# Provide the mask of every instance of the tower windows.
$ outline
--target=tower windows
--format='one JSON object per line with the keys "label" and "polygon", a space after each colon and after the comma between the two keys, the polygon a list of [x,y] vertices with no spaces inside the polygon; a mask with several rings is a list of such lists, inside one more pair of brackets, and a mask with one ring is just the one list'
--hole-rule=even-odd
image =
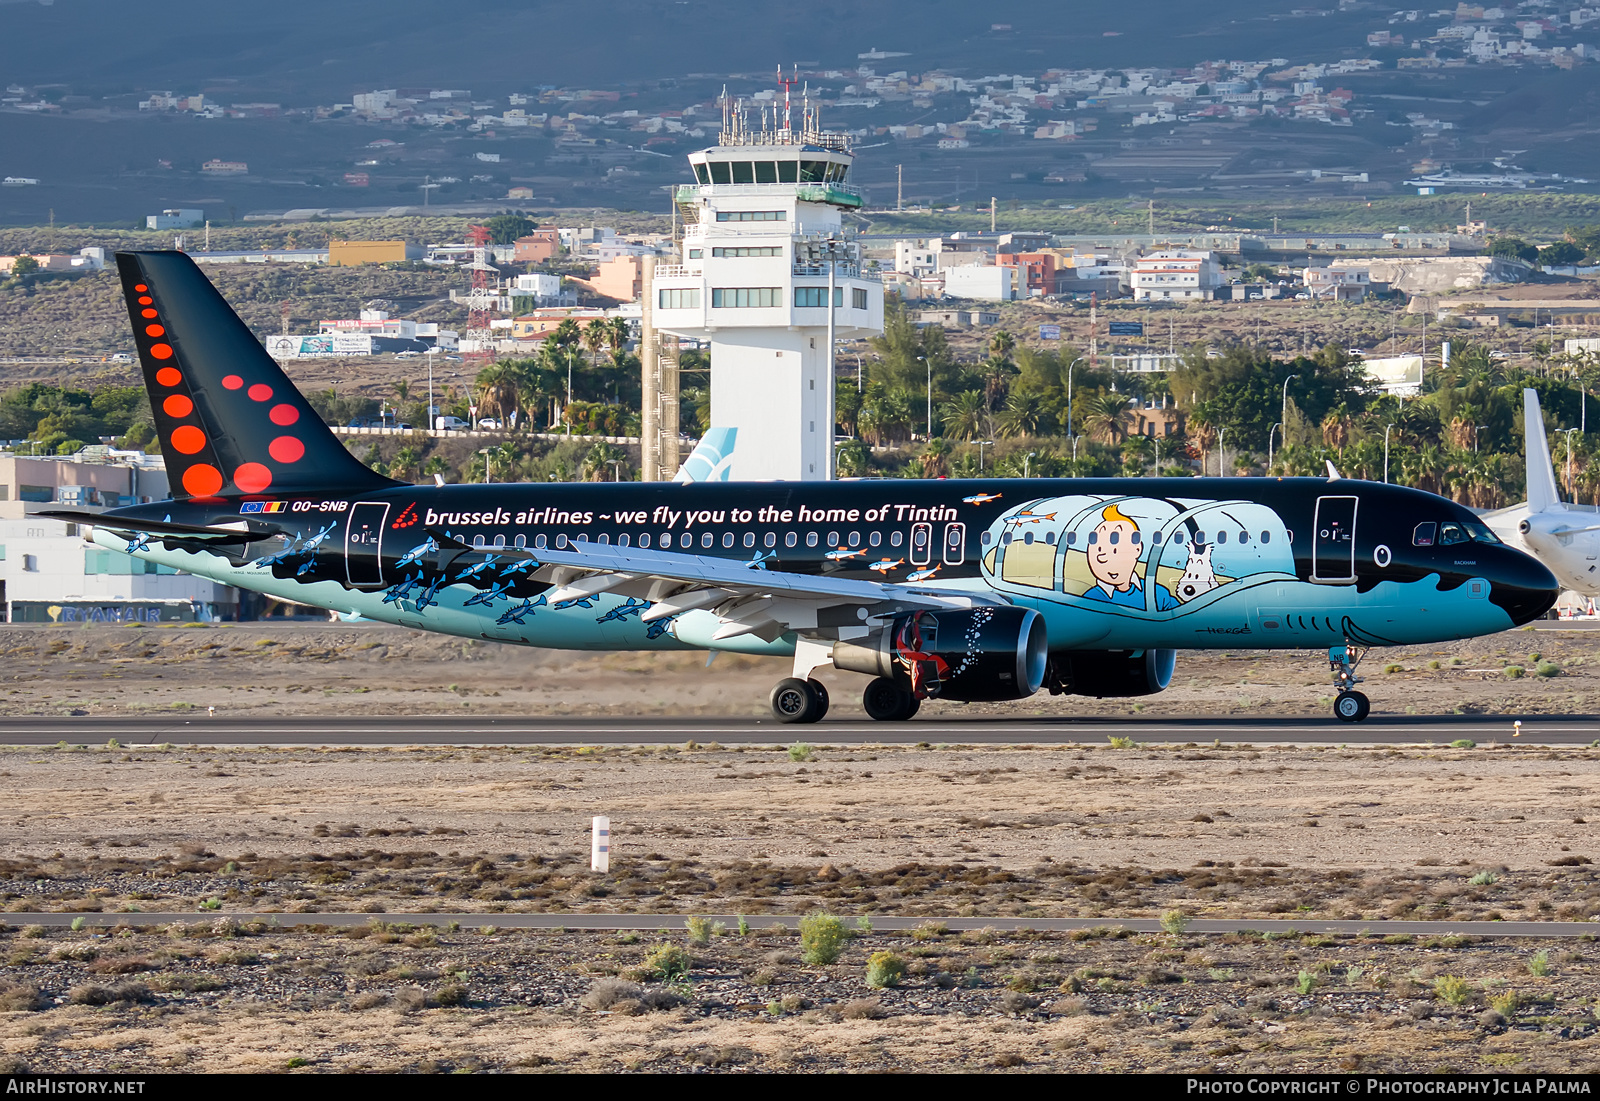
{"label": "tower windows", "polygon": [[786,211],[716,211],[716,218],[717,222],[756,222],[773,221],[780,222],[788,220]]}
{"label": "tower windows", "polygon": [[[797,286],[794,290],[794,307],[806,307],[825,308],[827,300],[827,287],[807,287]],[[843,287],[834,287],[833,304],[836,309],[843,306]]]}
{"label": "tower windows", "polygon": [[781,288],[712,288],[712,308],[755,308],[776,307],[781,305]]}

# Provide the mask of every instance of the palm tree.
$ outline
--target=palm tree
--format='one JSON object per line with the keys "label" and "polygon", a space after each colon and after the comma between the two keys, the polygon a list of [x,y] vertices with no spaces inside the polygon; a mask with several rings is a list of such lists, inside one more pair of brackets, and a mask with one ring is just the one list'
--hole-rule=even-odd
{"label": "palm tree", "polygon": [[837,453],[836,464],[837,474],[842,477],[862,477],[870,471],[869,453],[867,447],[859,440],[850,440],[840,446]]}
{"label": "palm tree", "polygon": [[974,389],[962,393],[952,400],[940,406],[938,413],[946,434],[956,439],[971,440],[984,434],[987,421],[988,404],[983,393]]}
{"label": "palm tree", "polygon": [[600,350],[607,345],[611,335],[609,325],[606,319],[594,318],[582,329],[581,342],[590,354],[592,362],[597,363]]}
{"label": "palm tree", "polygon": [[1342,405],[1326,414],[1320,426],[1324,445],[1340,452],[1349,442],[1352,424],[1346,407]]}
{"label": "palm tree", "polygon": [[1122,395],[1115,392],[1102,392],[1087,399],[1082,405],[1084,411],[1082,422],[1090,435],[1110,445],[1119,443],[1124,434],[1129,413],[1127,399]]}
{"label": "palm tree", "polygon": [[547,343],[552,343],[562,349],[580,342],[581,338],[581,332],[577,321],[571,317],[567,317],[558,324],[547,339]]}
{"label": "palm tree", "polygon": [[503,426],[508,426],[513,413],[519,409],[520,398],[518,372],[508,363],[495,363],[480,372],[475,381],[479,391],[478,405],[480,417],[493,417],[501,420]]}
{"label": "palm tree", "polygon": [[858,417],[863,403],[863,394],[859,391],[847,380],[839,379],[836,383],[835,406],[838,429],[845,435],[856,435]]}
{"label": "palm tree", "polygon": [[952,449],[950,442],[942,437],[929,442],[920,459],[922,478],[937,478],[947,475],[947,459]]}
{"label": "palm tree", "polygon": [[619,316],[614,316],[607,321],[609,331],[608,342],[613,349],[620,351],[625,349],[630,336],[630,323],[626,318]]}
{"label": "palm tree", "polygon": [[582,465],[583,478],[587,481],[604,481],[613,476],[612,461],[625,464],[626,454],[614,445],[604,442],[599,442],[594,445],[585,456]]}
{"label": "palm tree", "polygon": [[1018,390],[1008,397],[1004,411],[999,418],[998,431],[1001,436],[1012,438],[1034,435],[1038,433],[1045,417],[1039,396]]}

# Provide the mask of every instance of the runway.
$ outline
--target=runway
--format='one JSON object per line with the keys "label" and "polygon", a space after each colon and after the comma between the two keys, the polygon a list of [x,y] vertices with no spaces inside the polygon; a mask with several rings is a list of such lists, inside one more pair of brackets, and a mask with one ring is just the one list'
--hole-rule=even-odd
{"label": "runway", "polygon": [[[844,718],[811,725],[783,725],[769,719],[583,718],[476,718],[445,716],[235,718],[199,715],[189,718],[68,716],[0,718],[0,746],[104,745],[113,738],[123,746],[179,745],[260,746],[650,745],[716,742],[727,745],[789,745],[800,740],[814,745],[1019,744],[1105,744],[1111,736],[1158,744],[1444,745],[1463,738],[1478,743],[1587,746],[1600,739],[1600,716],[1374,716],[1362,724],[1345,724],[1332,719],[1201,717],[1179,721],[1133,716],[1114,718],[929,718],[894,724]],[[1522,717],[1520,734],[1512,722]]]}
{"label": "runway", "polygon": [[[173,912],[72,914],[7,912],[2,915],[7,924],[70,927],[156,926],[175,922],[210,923],[223,918],[290,929],[319,925],[342,928],[373,923],[444,927],[454,923],[461,927],[558,931],[682,931],[690,914],[539,914],[488,912],[426,913],[282,913]],[[1382,937],[1400,935],[1423,937],[1455,935],[1511,937],[1593,937],[1598,927],[1594,922],[1392,921],[1241,919],[1193,919],[1185,926],[1186,933],[1219,935],[1239,933],[1272,934],[1292,933]],[[1156,918],[1113,919],[917,916],[873,915],[868,916],[874,932],[906,931],[930,922],[944,924],[953,932],[991,928],[1002,931],[1027,930],[1060,932],[1091,928],[1124,929],[1142,933],[1163,932],[1162,923]],[[798,927],[799,915],[744,915],[754,931],[778,924],[791,931]],[[698,914],[733,930],[737,928],[740,915]],[[853,924],[854,915],[840,915]]]}

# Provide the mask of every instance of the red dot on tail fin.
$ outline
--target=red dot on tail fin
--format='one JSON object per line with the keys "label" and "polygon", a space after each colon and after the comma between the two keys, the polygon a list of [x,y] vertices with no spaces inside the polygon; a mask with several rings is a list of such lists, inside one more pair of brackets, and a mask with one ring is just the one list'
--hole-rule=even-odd
{"label": "red dot on tail fin", "polygon": [[157,371],[156,379],[159,384],[165,386],[177,386],[182,380],[182,373],[173,367],[165,367]]}
{"label": "red dot on tail fin", "polygon": [[196,454],[206,445],[206,434],[198,427],[191,425],[182,425],[173,430],[171,437],[172,447],[184,454]]}
{"label": "red dot on tail fin", "polygon": [[243,385],[243,381],[240,376],[231,374],[226,376],[221,380],[223,385],[226,389],[233,390],[240,389]]}
{"label": "red dot on tail fin", "polygon": [[268,452],[275,461],[286,464],[296,462],[305,455],[305,447],[302,441],[292,436],[281,436],[274,439],[269,445]]}
{"label": "red dot on tail fin", "polygon": [[264,465],[257,463],[245,463],[236,469],[234,476],[235,486],[247,493],[259,493],[268,488],[272,480],[271,471]]}
{"label": "red dot on tail fin", "polygon": [[184,472],[182,480],[185,491],[196,497],[205,497],[214,495],[222,488],[223,480],[220,472],[214,467],[208,464],[197,464]]}
{"label": "red dot on tail fin", "polygon": [[255,401],[262,402],[269,400],[272,396],[273,392],[271,387],[264,384],[259,383],[251,386],[247,392],[249,397]]}
{"label": "red dot on tail fin", "polygon": [[163,343],[156,343],[150,347],[150,354],[155,358],[162,360],[169,359],[174,355],[173,350],[169,344]]}
{"label": "red dot on tail fin", "polygon": [[269,411],[269,418],[275,425],[286,426],[296,423],[299,418],[299,412],[294,406],[287,404],[277,404]]}
{"label": "red dot on tail fin", "polygon": [[194,407],[192,400],[187,396],[180,394],[175,394],[167,397],[162,404],[163,411],[172,417],[179,418],[187,417],[193,411]]}

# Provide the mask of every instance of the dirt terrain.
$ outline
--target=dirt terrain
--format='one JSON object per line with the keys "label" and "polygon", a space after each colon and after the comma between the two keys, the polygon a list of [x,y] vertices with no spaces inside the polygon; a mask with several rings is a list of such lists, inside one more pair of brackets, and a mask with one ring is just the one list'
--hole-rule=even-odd
{"label": "dirt terrain", "polygon": [[[769,688],[789,673],[790,661],[720,654],[708,669],[704,652],[594,653],[542,650],[368,625],[291,622],[210,626],[0,625],[0,715],[94,715],[182,713],[214,707],[224,716],[407,714],[766,716]],[[1374,651],[1360,669],[1375,712],[1414,715],[1487,714],[1589,714],[1600,710],[1600,631],[1522,630],[1465,642]],[[1013,703],[970,705],[928,701],[921,716],[1149,715],[1326,716],[1333,689],[1324,659],[1305,651],[1181,652],[1172,687],[1152,697],[1109,700],[1041,695]],[[836,716],[859,717],[864,677],[824,671]]]}
{"label": "dirt terrain", "polygon": [[[0,1067],[16,1070],[820,1070],[843,1069],[1592,1070],[1600,1067],[1593,943],[1448,936],[1453,921],[1600,918],[1598,749],[1540,747],[1481,737],[1480,746],[827,746],[826,724],[758,746],[447,748],[0,747],[0,919]],[[213,703],[227,714],[756,714],[784,663],[722,657],[553,654],[350,625],[287,624],[205,628],[11,627],[0,631],[9,713],[190,714]],[[1368,670],[1378,707],[1429,714],[1586,712],[1594,633],[1541,631],[1383,655]],[[1322,668],[1308,655],[1185,655],[1174,690],[1146,701],[1028,700],[1009,713],[1126,713],[1138,704],[1173,715],[1321,713]],[[660,952],[661,935],[496,931],[494,913],[745,913],[750,929],[666,937],[688,956]],[[861,931],[832,963],[808,962],[801,938],[769,928],[774,915],[838,914],[849,931],[884,914],[927,919],[916,933]],[[1185,919],[1301,917],[1369,922],[1363,936],[1191,935]],[[939,917],[1084,917],[1104,924],[1075,934],[946,932]],[[19,915],[36,910],[127,915],[118,929],[43,930]],[[595,813],[612,817],[616,858],[609,874],[588,871],[588,825]],[[1385,935],[1386,920],[1439,920],[1437,937]],[[373,914],[353,933],[315,925],[319,911]],[[1170,933],[1128,935],[1119,920],[1168,915]],[[141,911],[194,914],[174,927],[141,927]],[[484,929],[455,929],[438,913],[488,914]],[[851,714],[855,678],[838,678],[834,697]],[[230,914],[281,913],[265,927]]]}

